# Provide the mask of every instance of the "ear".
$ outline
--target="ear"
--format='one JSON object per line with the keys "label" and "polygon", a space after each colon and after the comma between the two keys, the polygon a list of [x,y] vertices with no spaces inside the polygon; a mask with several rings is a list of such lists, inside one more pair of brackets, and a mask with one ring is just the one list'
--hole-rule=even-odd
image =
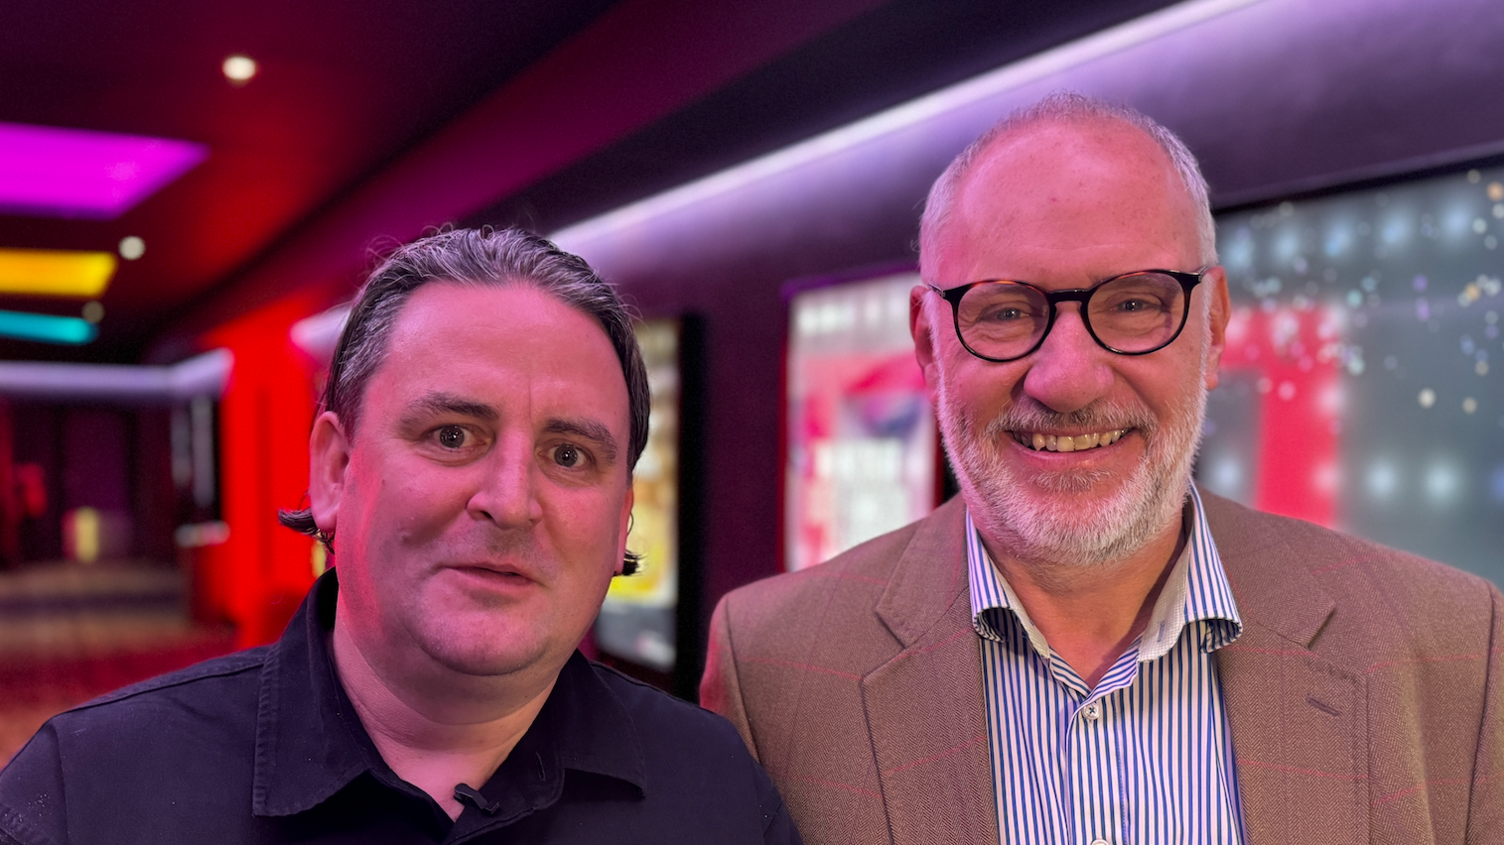
{"label": "ear", "polygon": [[931,319],[926,312],[926,297],[931,291],[926,285],[920,284],[913,287],[910,293],[910,328],[915,347],[915,356],[920,367],[932,401],[939,384],[939,373],[937,361],[938,352],[935,346],[936,339]]}
{"label": "ear", "polygon": [[1208,336],[1206,350],[1205,386],[1209,390],[1215,388],[1219,382],[1219,365],[1226,343],[1226,329],[1231,316],[1230,297],[1224,267],[1217,265],[1208,270],[1201,286],[1206,295],[1210,296]]}
{"label": "ear", "polygon": [[627,549],[627,542],[631,524],[631,516],[635,498],[635,488],[629,477],[628,485],[620,517],[618,551],[615,558],[617,562],[617,569],[615,574],[620,574],[622,565]]}
{"label": "ear", "polygon": [[333,533],[336,527],[339,508],[346,485],[346,477],[350,460],[350,442],[337,414],[325,411],[314,422],[309,441],[309,480],[308,493],[315,524],[326,533]]}

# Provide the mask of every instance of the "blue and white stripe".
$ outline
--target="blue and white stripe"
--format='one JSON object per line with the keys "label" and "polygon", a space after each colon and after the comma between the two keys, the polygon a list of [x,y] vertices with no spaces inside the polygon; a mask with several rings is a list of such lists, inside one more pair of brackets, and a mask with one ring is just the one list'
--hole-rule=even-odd
{"label": "blue and white stripe", "polygon": [[1038,845],[1240,843],[1244,840],[1231,740],[1213,652],[1240,636],[1242,624],[1194,487],[1191,496],[1192,521],[1185,548],[1156,603],[1145,633],[1119,658],[1093,690],[1048,644],[991,562],[968,514],[967,541],[973,615],[981,650],[988,729],[1001,843]]}

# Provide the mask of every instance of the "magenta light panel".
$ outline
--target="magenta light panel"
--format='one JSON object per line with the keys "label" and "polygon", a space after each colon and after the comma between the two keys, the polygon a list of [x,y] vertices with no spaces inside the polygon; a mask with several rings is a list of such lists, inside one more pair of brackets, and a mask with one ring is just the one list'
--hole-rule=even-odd
{"label": "magenta light panel", "polygon": [[0,122],[0,213],[113,220],[203,160],[209,152],[204,145],[171,139]]}

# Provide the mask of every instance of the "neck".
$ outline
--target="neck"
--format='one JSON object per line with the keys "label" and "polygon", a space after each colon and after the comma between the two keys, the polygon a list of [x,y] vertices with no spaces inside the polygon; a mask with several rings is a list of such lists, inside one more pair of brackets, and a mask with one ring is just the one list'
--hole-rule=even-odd
{"label": "neck", "polygon": [[487,782],[535,720],[557,680],[557,670],[543,678],[483,677],[465,676],[424,659],[417,665],[391,665],[369,657],[384,650],[363,648],[348,626],[341,626],[338,611],[330,644],[337,675],[365,729],[384,760],[397,775],[428,793],[454,819],[464,809],[454,796],[455,786],[465,783],[477,789]]}
{"label": "neck", "polygon": [[1101,565],[1083,566],[1022,560],[1008,553],[1008,544],[983,535],[988,554],[1033,623],[1048,643],[1077,673],[1093,689],[1113,664],[1146,628],[1156,602],[1184,546],[1180,520],[1175,521],[1127,559]]}

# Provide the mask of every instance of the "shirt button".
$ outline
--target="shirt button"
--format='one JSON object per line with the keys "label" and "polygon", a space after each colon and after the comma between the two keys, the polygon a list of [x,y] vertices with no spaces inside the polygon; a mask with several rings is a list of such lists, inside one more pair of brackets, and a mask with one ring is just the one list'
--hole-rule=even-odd
{"label": "shirt button", "polygon": [[1100,839],[1092,841],[1091,845],[1109,845],[1108,840]]}
{"label": "shirt button", "polygon": [[[1095,722],[1101,717],[1100,709],[1098,704],[1094,703],[1087,705],[1084,709],[1084,716],[1089,721]],[[1105,840],[1097,840],[1091,845],[1106,845]]]}

